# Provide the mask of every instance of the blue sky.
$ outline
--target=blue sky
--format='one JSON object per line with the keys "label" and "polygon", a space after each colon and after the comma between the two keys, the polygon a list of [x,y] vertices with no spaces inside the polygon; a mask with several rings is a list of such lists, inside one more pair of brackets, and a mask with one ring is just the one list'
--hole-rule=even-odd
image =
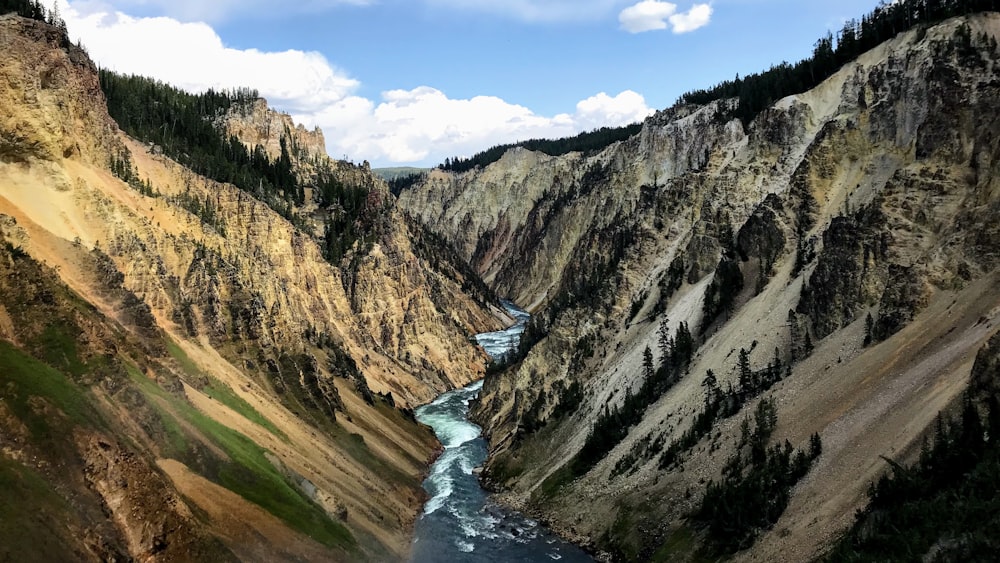
{"label": "blue sky", "polygon": [[874,8],[876,0],[710,0],[706,1],[610,0],[311,0],[295,3],[295,9],[278,0],[58,0],[73,37],[82,41],[98,64],[125,72],[146,74],[191,90],[242,85],[255,87],[275,106],[306,125],[323,127],[330,154],[376,165],[433,165],[448,156],[468,155],[497,143],[542,136],[564,136],[599,126],[626,124],[672,104],[682,92],[809,55],[815,39]]}

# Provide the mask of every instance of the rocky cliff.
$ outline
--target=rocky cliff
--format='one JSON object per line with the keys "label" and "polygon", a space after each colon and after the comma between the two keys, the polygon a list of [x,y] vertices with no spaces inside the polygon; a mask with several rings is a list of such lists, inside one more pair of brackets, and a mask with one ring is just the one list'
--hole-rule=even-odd
{"label": "rocky cliff", "polygon": [[228,133],[238,138],[251,149],[259,145],[273,160],[281,155],[281,139],[286,139],[289,153],[298,161],[303,162],[329,160],[326,150],[324,134],[318,127],[310,131],[300,124],[295,124],[291,116],[270,108],[265,99],[257,99],[249,106],[236,108],[218,119],[219,125]]}
{"label": "rocky cliff", "polygon": [[[3,240],[4,291],[0,295],[0,336],[4,362],[3,426],[20,430],[3,436],[2,479],[38,493],[5,505],[4,523],[26,518],[37,508],[47,525],[34,526],[3,554],[20,559],[39,538],[53,536],[51,559],[400,559],[408,552],[410,529],[422,501],[420,478],[437,444],[427,429],[416,424],[409,408],[482,376],[485,355],[467,339],[472,333],[497,327],[486,301],[467,296],[462,271],[430,256],[423,229],[400,216],[385,186],[365,168],[336,162],[337,173],[366,187],[367,244],[351,247],[343,264],[331,264],[322,253],[318,234],[297,227],[244,191],[197,176],[149,146],[124,136],[108,115],[94,65],[53,26],[12,16],[1,16],[0,27],[0,236]],[[257,102],[241,124],[228,121],[232,134],[269,150],[289,134],[305,177],[308,164],[323,161],[321,132],[307,133]],[[109,164],[127,154],[141,190],[114,177]]]}
{"label": "rocky cliff", "polygon": [[[880,457],[907,458],[938,411],[953,403],[965,387],[976,352],[997,330],[1000,296],[997,290],[997,241],[1000,84],[996,80],[1000,15],[985,14],[906,32],[852,62],[811,91],[783,99],[746,124],[729,117],[735,100],[671,108],[648,119],[639,135],[595,153],[553,157],[517,148],[492,165],[461,174],[438,171],[400,197],[400,206],[452,243],[500,294],[511,297],[534,312],[540,340],[521,363],[486,381],[476,415],[486,428],[492,450],[485,477],[507,501],[533,511],[572,537],[626,559],[689,557],[706,538],[690,520],[710,479],[719,482],[728,461],[740,459],[741,421],[769,396],[777,407],[772,441],[803,447],[814,432],[822,439],[822,453],[791,493],[785,510],[739,558],[755,560],[805,560],[818,556],[852,520],[870,482],[887,468]],[[709,432],[696,429],[701,412],[717,417]],[[686,330],[693,334],[690,354],[678,352]]]}

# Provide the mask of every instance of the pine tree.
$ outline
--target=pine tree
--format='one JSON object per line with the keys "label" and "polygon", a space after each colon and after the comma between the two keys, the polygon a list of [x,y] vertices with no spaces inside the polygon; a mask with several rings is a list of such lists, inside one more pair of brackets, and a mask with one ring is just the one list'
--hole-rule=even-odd
{"label": "pine tree", "polygon": [[668,318],[663,318],[660,323],[658,333],[658,346],[660,351],[661,363],[665,363],[668,357],[672,354],[673,342],[670,334]]}
{"label": "pine tree", "polygon": [[679,326],[676,334],[674,355],[675,357],[675,367],[686,371],[689,366],[694,353],[695,343],[687,322],[682,322]]}
{"label": "pine tree", "polygon": [[978,409],[967,391],[963,400],[963,407],[961,415],[961,432],[958,444],[966,455],[977,455],[982,450],[983,442],[984,430]]}
{"label": "pine tree", "polygon": [[706,373],[705,379],[703,380],[702,385],[706,390],[705,400],[706,410],[716,403],[719,391],[717,379],[712,369],[708,369]]}
{"label": "pine tree", "polygon": [[815,433],[810,436],[809,455],[810,459],[816,459],[822,452],[822,444],[821,439],[818,433]]}
{"label": "pine tree", "polygon": [[646,346],[643,353],[643,376],[647,381],[652,379],[654,372],[654,366],[652,353],[650,347]]}
{"label": "pine tree", "polygon": [[738,366],[739,388],[742,393],[750,393],[753,387],[752,382],[752,371],[750,367],[749,353],[745,349],[741,348],[739,354]]}

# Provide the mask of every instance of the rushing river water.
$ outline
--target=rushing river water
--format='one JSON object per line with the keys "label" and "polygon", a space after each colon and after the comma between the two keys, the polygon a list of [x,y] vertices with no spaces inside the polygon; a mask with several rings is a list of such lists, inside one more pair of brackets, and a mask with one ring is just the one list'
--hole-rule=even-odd
{"label": "rushing river water", "polygon": [[[473,469],[483,464],[487,456],[487,446],[481,435],[481,428],[468,420],[469,404],[482,388],[482,381],[464,388],[444,394],[433,402],[416,410],[417,420],[432,427],[445,449],[433,466],[423,485],[430,497],[416,525],[412,561],[416,563],[473,562],[580,562],[593,561],[582,550],[557,538],[533,520],[495,504],[480,486]],[[516,347],[530,315],[510,304],[505,304],[517,322],[511,327],[503,331],[477,335],[477,340],[493,358],[498,358]]]}

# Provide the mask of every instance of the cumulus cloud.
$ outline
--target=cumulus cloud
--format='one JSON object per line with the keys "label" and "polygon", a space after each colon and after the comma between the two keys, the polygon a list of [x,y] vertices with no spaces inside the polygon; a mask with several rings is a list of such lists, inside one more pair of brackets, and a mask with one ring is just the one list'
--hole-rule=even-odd
{"label": "cumulus cloud", "polygon": [[696,4],[688,12],[672,15],[669,19],[673,32],[678,34],[685,33],[701,28],[709,23],[713,12],[711,5],[707,4]]}
{"label": "cumulus cloud", "polygon": [[619,21],[623,29],[631,33],[638,33],[647,31],[667,29],[666,19],[675,13],[677,8],[676,4],[654,0],[644,0],[621,11],[619,15]]}
{"label": "cumulus cloud", "polygon": [[72,38],[81,40],[95,60],[103,66],[122,73],[148,75],[190,91],[248,86],[256,88],[273,102],[298,112],[316,111],[343,98],[358,86],[358,82],[333,66],[320,53],[291,50],[280,52],[264,52],[253,49],[241,50],[226,47],[213,29],[205,23],[183,23],[168,17],[136,18],[117,12],[81,11],[73,4],[63,4],[60,9],[67,23]]}
{"label": "cumulus cloud", "polygon": [[579,129],[585,130],[605,126],[617,126],[636,122],[650,115],[652,111],[646,104],[642,95],[630,90],[626,90],[614,97],[610,96],[603,92],[579,102],[573,120]]}
{"label": "cumulus cloud", "polygon": [[652,112],[641,95],[631,91],[622,92],[614,97],[601,93],[578,103],[574,113],[565,113],[549,117],[536,114],[528,108],[491,96],[479,96],[469,99],[452,99],[438,89],[425,86],[409,90],[386,91],[378,104],[358,97],[349,97],[321,112],[308,115],[295,115],[296,119],[310,125],[320,125],[327,134],[328,146],[334,155],[346,154],[360,156],[378,163],[437,163],[450,156],[468,156],[493,145],[532,138],[568,136],[598,127],[623,125],[643,119]]}
{"label": "cumulus cloud", "polygon": [[623,29],[631,33],[638,33],[650,31],[670,29],[675,33],[679,34],[693,31],[709,23],[712,13],[712,7],[708,4],[697,4],[693,6],[686,12],[678,13],[676,4],[658,0],[644,0],[622,10],[619,14],[619,21]]}
{"label": "cumulus cloud", "polygon": [[119,12],[90,9],[92,5],[60,0],[60,8],[74,40],[80,39],[97,62],[106,68],[153,77],[190,91],[247,86],[258,90],[274,107],[290,112],[298,122],[323,128],[331,156],[368,160],[380,166],[395,163],[433,164],[449,156],[467,156],[492,145],[531,138],[564,136],[599,127],[621,125],[641,120],[653,112],[640,94],[628,90],[613,96],[603,92],[579,102],[574,112],[548,116],[538,115],[530,109],[493,96],[478,96],[468,99],[451,99],[443,92],[430,86],[384,92],[378,102],[356,95],[361,83],[330,63],[321,53],[292,50],[271,52],[227,48],[212,27],[204,23],[186,23],[167,17],[137,18]]}

